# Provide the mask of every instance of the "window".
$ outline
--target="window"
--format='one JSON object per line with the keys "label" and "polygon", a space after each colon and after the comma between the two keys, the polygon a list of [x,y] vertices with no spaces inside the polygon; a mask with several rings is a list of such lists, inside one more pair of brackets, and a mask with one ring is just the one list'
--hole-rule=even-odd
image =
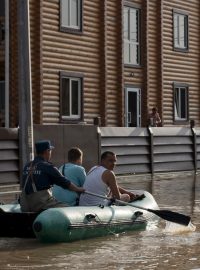
{"label": "window", "polygon": [[174,115],[175,121],[187,121],[188,119],[188,87],[184,86],[175,86],[174,89]]}
{"label": "window", "polygon": [[186,15],[174,12],[174,16],[173,14],[174,20],[174,47],[175,49],[186,50],[188,49],[188,16]]}
{"label": "window", "polygon": [[140,10],[132,7],[125,6],[124,9],[124,63],[126,64],[135,65],[139,65],[140,63],[140,41],[139,43],[140,37],[139,33],[140,29],[139,25],[140,21]]}
{"label": "window", "polygon": [[82,108],[81,110],[82,104],[81,100],[82,82],[82,78],[72,77],[74,76],[68,76],[62,73],[61,74],[61,97],[60,95],[61,101],[61,119],[64,120],[81,120],[82,116]]}
{"label": "window", "polygon": [[78,32],[82,31],[82,0],[60,0],[60,11],[61,15],[60,17],[61,31],[74,31],[74,32],[78,31]]}

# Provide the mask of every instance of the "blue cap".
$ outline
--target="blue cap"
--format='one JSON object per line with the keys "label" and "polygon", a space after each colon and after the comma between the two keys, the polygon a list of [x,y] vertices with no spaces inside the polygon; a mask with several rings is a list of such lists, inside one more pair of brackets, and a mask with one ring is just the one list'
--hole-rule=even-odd
{"label": "blue cap", "polygon": [[42,153],[46,150],[51,150],[55,147],[53,146],[52,146],[50,141],[46,140],[41,140],[43,141],[39,141],[35,143],[36,153]]}

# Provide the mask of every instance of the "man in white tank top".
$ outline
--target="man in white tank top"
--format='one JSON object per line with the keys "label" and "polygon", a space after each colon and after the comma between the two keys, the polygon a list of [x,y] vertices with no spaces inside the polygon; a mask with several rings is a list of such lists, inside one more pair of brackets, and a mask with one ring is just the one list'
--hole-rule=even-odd
{"label": "man in white tank top", "polygon": [[[117,184],[115,175],[113,171],[117,160],[116,156],[113,152],[107,151],[101,155],[101,162],[100,166],[96,166],[91,169],[88,173],[83,187],[87,192],[95,193],[99,195],[112,197],[116,199],[128,202],[138,196],[122,188]],[[90,195],[83,192],[80,197],[79,206],[101,205],[107,205],[109,200],[105,200],[96,196]]]}

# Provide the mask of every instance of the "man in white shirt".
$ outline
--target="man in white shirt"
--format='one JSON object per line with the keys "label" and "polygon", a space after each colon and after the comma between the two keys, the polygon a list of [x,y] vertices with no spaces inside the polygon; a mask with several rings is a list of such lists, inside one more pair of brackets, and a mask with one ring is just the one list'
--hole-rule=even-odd
{"label": "man in white shirt", "polygon": [[[113,152],[107,151],[101,155],[101,164],[92,168],[86,176],[86,180],[83,187],[86,191],[100,195],[112,197],[112,198],[128,202],[131,201],[138,196],[124,189],[117,184],[116,178],[113,170],[117,161],[116,156]],[[79,206],[95,205],[107,205],[108,201],[101,198],[84,193],[82,193],[80,197]]]}

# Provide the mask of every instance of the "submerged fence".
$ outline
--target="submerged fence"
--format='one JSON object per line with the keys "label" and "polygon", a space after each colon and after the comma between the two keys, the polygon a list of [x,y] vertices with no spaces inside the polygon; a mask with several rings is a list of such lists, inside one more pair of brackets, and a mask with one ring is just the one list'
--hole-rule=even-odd
{"label": "submerged fence", "polygon": [[10,184],[19,183],[19,164],[20,160],[19,155],[19,148],[18,129],[16,128],[8,128],[10,129],[4,128],[0,128],[0,184]]}
{"label": "submerged fence", "polygon": [[183,171],[192,170],[197,171],[200,167],[200,128],[174,127],[144,128],[129,128],[107,127],[105,128],[100,128],[101,140],[101,152],[108,151],[112,151],[116,153],[117,157],[117,165],[115,170],[116,174],[145,173],[149,173],[153,174],[157,172]]}
{"label": "submerged fence", "polygon": [[[100,127],[88,125],[58,125],[55,130],[55,125],[44,126],[43,125],[34,127],[35,140],[46,138],[51,140],[56,147],[51,160],[57,167],[66,162],[67,151],[73,146],[78,146],[83,150],[84,154],[83,165],[87,171],[93,166],[97,164],[101,153],[108,150],[116,153],[117,157],[117,165],[115,171],[116,174],[136,174],[149,173],[151,174],[165,172],[188,171],[197,171],[200,167],[200,128],[178,127],[142,128],[110,127]],[[20,155],[18,129],[10,129],[0,128],[0,184],[12,184],[19,183],[20,169]]]}

